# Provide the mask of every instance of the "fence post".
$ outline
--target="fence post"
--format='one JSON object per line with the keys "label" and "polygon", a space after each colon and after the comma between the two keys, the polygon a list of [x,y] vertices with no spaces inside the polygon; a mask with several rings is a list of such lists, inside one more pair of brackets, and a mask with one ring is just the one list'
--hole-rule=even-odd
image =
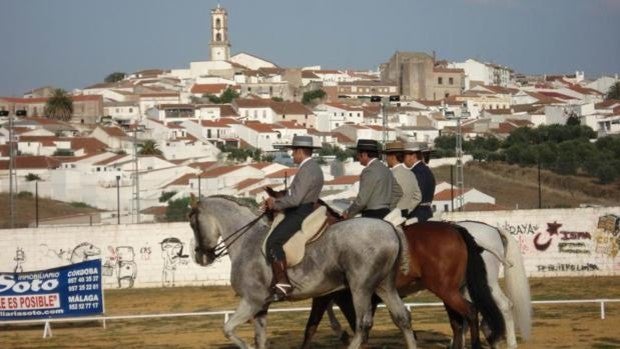
{"label": "fence post", "polygon": [[49,321],[46,321],[45,324],[44,328],[43,337],[41,338],[47,338],[48,336],[51,338],[53,337],[52,332],[51,326]]}
{"label": "fence post", "polygon": [[604,300],[601,300],[600,304],[601,318],[603,321],[605,318],[605,304]]}

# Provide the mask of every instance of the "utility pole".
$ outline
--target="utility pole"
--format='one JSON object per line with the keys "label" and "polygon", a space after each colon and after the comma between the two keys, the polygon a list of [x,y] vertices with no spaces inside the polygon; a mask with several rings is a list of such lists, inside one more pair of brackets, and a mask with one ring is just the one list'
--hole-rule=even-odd
{"label": "utility pole", "polygon": [[132,186],[133,195],[132,196],[135,201],[135,206],[131,209],[135,209],[136,221],[138,224],[141,222],[140,211],[140,195],[139,172],[138,142],[137,134],[144,131],[139,124],[136,124],[133,130],[133,168],[133,188]]}

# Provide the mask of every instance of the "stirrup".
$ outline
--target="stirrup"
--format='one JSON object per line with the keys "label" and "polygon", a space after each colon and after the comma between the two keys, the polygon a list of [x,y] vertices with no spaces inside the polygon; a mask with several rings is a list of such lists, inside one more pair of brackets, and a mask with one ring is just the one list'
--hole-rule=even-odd
{"label": "stirrup", "polygon": [[271,303],[272,302],[277,302],[286,300],[288,296],[288,293],[292,290],[293,286],[289,284],[283,283],[278,283],[273,286],[273,293],[270,298]]}

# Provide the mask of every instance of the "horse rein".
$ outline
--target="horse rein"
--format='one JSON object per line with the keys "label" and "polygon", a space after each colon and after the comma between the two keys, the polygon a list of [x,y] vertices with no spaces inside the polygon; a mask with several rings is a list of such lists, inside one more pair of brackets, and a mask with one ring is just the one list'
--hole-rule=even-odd
{"label": "horse rein", "polygon": [[[263,213],[242,227],[237,230],[233,233],[218,243],[212,248],[205,248],[202,244],[202,239],[198,239],[197,244],[199,245],[195,247],[195,252],[201,252],[204,254],[213,256],[213,262],[220,258],[228,254],[228,247],[233,244],[261,219],[267,214],[264,211]],[[198,231],[199,235],[202,235],[200,229],[200,225],[196,219],[196,228]],[[198,213],[193,209],[190,213],[190,217]]]}

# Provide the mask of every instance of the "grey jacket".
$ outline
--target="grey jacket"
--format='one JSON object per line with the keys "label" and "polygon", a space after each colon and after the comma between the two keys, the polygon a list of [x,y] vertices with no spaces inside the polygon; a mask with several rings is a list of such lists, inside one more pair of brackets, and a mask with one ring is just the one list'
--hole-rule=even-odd
{"label": "grey jacket", "polygon": [[365,209],[374,210],[384,208],[394,209],[403,194],[403,192],[389,168],[382,163],[379,159],[375,159],[361,171],[359,186],[359,192],[352,205],[348,208],[347,213],[350,218]]}
{"label": "grey jacket", "polygon": [[403,194],[397,204],[397,208],[411,212],[421,201],[421,192],[416,178],[412,171],[408,169],[401,164],[400,164],[393,167],[391,170],[397,182],[400,186],[403,192]]}
{"label": "grey jacket", "polygon": [[292,182],[287,194],[281,198],[275,199],[274,206],[276,210],[282,210],[299,206],[302,204],[313,203],[317,202],[324,183],[324,179],[323,174],[318,164],[312,159],[308,159],[299,169]]}

